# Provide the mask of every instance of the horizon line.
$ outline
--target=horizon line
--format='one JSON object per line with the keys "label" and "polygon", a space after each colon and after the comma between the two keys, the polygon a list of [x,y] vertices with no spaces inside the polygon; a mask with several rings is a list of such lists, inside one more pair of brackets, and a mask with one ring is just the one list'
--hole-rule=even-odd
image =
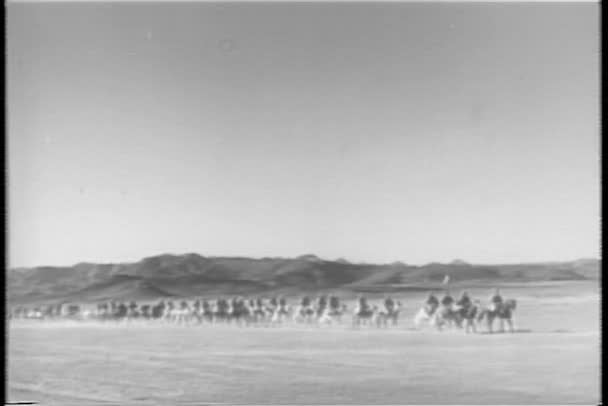
{"label": "horizon line", "polygon": [[144,256],[138,260],[106,262],[107,261],[81,261],[67,265],[44,265],[22,266],[7,266],[7,270],[28,269],[48,267],[51,268],[59,268],[74,267],[85,264],[102,265],[119,265],[134,264],[147,259],[155,258],[164,256],[181,257],[189,255],[197,255],[204,258],[215,259],[246,259],[259,261],[269,259],[295,260],[304,257],[316,257],[318,260],[326,262],[336,262],[345,261],[349,264],[356,265],[384,266],[389,265],[400,264],[412,267],[422,267],[436,264],[443,265],[457,265],[482,266],[511,266],[520,265],[553,264],[591,260],[601,262],[602,257],[585,256],[567,260],[513,261],[515,262],[485,262],[481,263],[471,262],[458,258],[456,258],[448,262],[434,261],[414,264],[406,262],[400,259],[388,262],[378,262],[352,261],[343,256],[333,259],[327,259],[311,253],[294,256],[253,256],[231,255],[205,255],[195,252],[174,253],[166,252],[160,254]]}

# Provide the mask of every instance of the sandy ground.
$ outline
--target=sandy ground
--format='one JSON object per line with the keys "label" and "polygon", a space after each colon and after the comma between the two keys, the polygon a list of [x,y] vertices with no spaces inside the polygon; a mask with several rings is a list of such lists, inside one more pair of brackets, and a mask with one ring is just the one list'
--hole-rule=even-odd
{"label": "sandy ground", "polygon": [[246,328],[209,326],[187,327],[149,325],[125,326],[78,323],[10,323],[8,340],[8,401],[34,401],[50,405],[114,403],[133,405],[190,403],[312,404],[595,404],[599,402],[600,374],[600,310],[598,285],[580,282],[503,287],[504,296],[520,300],[515,319],[519,333],[466,335],[460,331],[413,331],[411,320],[421,297],[400,298],[406,307],[399,327],[383,331],[368,329],[354,330],[346,326],[320,328]]}

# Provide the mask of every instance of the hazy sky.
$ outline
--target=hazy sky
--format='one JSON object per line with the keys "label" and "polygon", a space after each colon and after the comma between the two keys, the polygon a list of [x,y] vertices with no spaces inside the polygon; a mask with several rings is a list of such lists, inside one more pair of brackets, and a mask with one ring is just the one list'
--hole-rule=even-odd
{"label": "hazy sky", "polygon": [[593,4],[177,4],[56,4],[8,4],[9,253],[11,266],[67,265],[82,261],[120,262],[163,253],[197,252],[204,255],[291,256],[313,253],[326,258],[344,257],[352,261],[421,263],[459,258],[472,262],[497,263],[572,259],[599,255],[599,4]]}

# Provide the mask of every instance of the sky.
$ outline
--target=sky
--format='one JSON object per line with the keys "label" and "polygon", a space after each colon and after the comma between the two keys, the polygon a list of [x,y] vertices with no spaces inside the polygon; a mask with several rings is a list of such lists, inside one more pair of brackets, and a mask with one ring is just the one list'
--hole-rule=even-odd
{"label": "sky", "polygon": [[8,253],[10,266],[69,265],[81,262],[127,262],[158,254],[195,252],[208,256],[289,257],[312,253],[324,258],[379,263],[398,261],[414,264],[461,259],[475,263],[507,263],[548,261],[600,256],[599,4],[401,3],[359,4],[65,3],[7,4]]}

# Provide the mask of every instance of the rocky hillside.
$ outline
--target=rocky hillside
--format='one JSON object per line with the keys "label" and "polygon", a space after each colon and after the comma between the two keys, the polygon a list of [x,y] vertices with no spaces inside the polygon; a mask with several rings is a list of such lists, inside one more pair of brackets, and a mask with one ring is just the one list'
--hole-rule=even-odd
{"label": "rocky hillside", "polygon": [[337,290],[351,292],[384,292],[414,289],[426,289],[439,286],[445,275],[449,275],[452,284],[519,282],[599,279],[600,260],[586,259],[568,262],[507,265],[474,265],[458,260],[447,264],[433,263],[422,266],[413,266],[398,262],[390,264],[356,264],[343,259],[333,261],[321,259],[313,255],[306,255],[296,258],[267,258],[257,259],[233,257],[206,257],[196,254],[172,255],[168,254],[146,258],[136,263],[116,264],[81,263],[70,267],[44,267],[9,269],[6,276],[8,303],[33,303],[67,301],[87,302],[114,299],[152,300],[163,297],[186,297],[204,295],[233,294],[252,294],[266,292],[298,293],[312,291]]}

